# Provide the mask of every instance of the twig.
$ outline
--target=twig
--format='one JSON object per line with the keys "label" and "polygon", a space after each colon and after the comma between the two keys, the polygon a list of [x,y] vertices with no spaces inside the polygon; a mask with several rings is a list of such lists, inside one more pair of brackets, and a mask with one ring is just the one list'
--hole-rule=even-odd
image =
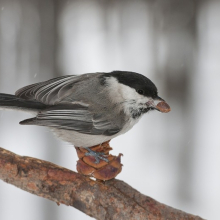
{"label": "twig", "polygon": [[0,179],[17,187],[31,193],[65,205],[72,206],[90,216],[100,220],[109,219],[121,220],[136,219],[143,220],[150,219],[155,220],[166,219],[201,220],[202,218],[181,211],[160,203],[149,197],[142,194],[124,182],[119,180],[114,179],[109,181],[103,182],[94,181],[89,178],[75,172],[45,161],[29,157],[23,157],[15,154],[0,147]]}

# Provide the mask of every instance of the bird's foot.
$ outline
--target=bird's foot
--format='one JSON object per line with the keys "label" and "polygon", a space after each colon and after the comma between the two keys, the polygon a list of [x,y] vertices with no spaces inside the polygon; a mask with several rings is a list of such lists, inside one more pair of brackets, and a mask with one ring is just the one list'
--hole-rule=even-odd
{"label": "bird's foot", "polygon": [[100,161],[101,160],[102,160],[108,163],[110,161],[106,158],[105,157],[104,152],[97,152],[92,150],[88,147],[86,147],[86,149],[88,152],[84,154],[87,156],[92,156],[94,157],[96,161],[95,162],[97,165]]}

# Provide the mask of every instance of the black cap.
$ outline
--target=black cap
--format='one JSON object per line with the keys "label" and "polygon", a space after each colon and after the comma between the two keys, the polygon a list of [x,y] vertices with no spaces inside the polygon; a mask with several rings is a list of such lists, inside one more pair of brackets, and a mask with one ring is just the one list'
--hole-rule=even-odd
{"label": "black cap", "polygon": [[157,87],[155,85],[151,80],[144,76],[140,74],[135,72],[125,71],[112,71],[114,72],[107,73],[106,72],[105,77],[115,77],[118,81],[120,83],[135,89],[138,93],[144,96],[150,97],[154,98],[154,99],[158,97]]}

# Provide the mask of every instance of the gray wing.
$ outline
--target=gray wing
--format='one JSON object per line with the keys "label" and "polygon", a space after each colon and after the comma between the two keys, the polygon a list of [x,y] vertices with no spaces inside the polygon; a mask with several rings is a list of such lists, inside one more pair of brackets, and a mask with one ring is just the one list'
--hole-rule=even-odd
{"label": "gray wing", "polygon": [[70,105],[57,105],[39,113],[36,118],[33,118],[22,121],[20,124],[28,124],[44,126],[76,131],[80,133],[95,135],[105,135],[109,136],[113,135],[117,133],[121,130],[119,126],[115,124],[114,120],[106,120],[105,114],[94,114],[90,111],[88,107],[78,104],[74,104]]}
{"label": "gray wing", "polygon": [[[27,86],[20,89],[16,92],[16,96],[23,99],[28,100],[37,101],[47,105],[70,104],[78,102],[82,102],[86,104],[91,104],[96,103],[96,106],[104,106],[109,108],[108,95],[105,91],[105,88],[102,83],[102,77],[103,73],[88,73],[90,74],[85,74],[77,76],[72,75],[59,77],[43,82]],[[99,98],[97,100],[97,93]]]}
{"label": "gray wing", "polygon": [[58,103],[64,98],[71,94],[73,85],[77,82],[85,78],[85,75],[78,76],[72,75],[66,75],[68,76],[63,76],[52,79],[47,81],[34,84],[24,87],[18,90],[15,94],[17,97],[22,98],[28,100],[36,100],[45,104],[49,105],[53,105],[56,103]]}

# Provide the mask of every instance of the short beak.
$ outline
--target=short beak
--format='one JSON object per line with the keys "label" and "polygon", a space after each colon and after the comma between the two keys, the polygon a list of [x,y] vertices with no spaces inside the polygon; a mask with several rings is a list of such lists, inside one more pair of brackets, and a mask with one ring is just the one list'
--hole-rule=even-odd
{"label": "short beak", "polygon": [[166,100],[164,100],[158,96],[159,97],[155,98],[153,103],[151,103],[151,107],[155,109],[156,110],[157,110],[163,113],[167,113],[171,111],[171,109],[169,105],[164,101]]}

